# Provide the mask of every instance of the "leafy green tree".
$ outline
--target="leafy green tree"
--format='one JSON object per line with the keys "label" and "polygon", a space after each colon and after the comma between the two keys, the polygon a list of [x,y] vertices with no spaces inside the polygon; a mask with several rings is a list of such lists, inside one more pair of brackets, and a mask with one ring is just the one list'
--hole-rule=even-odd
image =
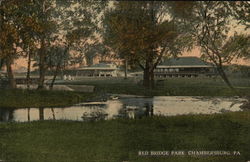
{"label": "leafy green tree", "polygon": [[154,84],[154,70],[161,60],[163,56],[175,56],[181,52],[184,48],[191,44],[191,41],[187,41],[189,36],[182,26],[182,22],[178,21],[171,13],[170,7],[172,2],[139,1],[120,1],[115,3],[114,7],[107,11],[105,15],[104,27],[105,43],[115,51],[123,55],[123,57],[136,64],[142,68],[144,72],[143,85],[149,88],[153,88]]}
{"label": "leafy green tree", "polygon": [[191,25],[190,31],[196,39],[197,46],[201,46],[201,54],[203,58],[208,60],[213,63],[216,68],[218,73],[224,81],[231,89],[237,93],[235,89],[228,78],[224,70],[224,65],[229,64],[232,60],[248,53],[249,48],[246,47],[249,37],[238,33],[232,36],[229,35],[232,18],[231,16],[233,12],[232,8],[229,7],[229,2],[225,2],[220,1],[216,2],[206,1],[198,1],[192,11],[192,16],[188,18],[189,24],[189,28]]}
{"label": "leafy green tree", "polygon": [[14,60],[17,56],[17,48],[19,44],[20,38],[18,31],[18,28],[16,24],[18,13],[19,8],[18,7],[18,1],[16,0],[1,0],[0,3],[0,59],[4,60],[6,66],[8,79],[9,81],[9,86],[10,88],[14,88],[16,87],[16,83],[14,77],[12,66]]}
{"label": "leafy green tree", "polygon": [[61,0],[57,1],[58,7],[57,9],[60,14],[57,19],[60,24],[60,30],[63,31],[63,39],[65,43],[69,46],[71,50],[77,52],[74,56],[74,60],[75,64],[82,64],[85,59],[89,66],[92,62],[92,58],[96,56],[98,52],[102,52],[102,48],[100,42],[100,31],[102,19],[103,11],[106,6],[107,2],[102,1],[80,0],[74,0],[70,2],[71,3]]}
{"label": "leafy green tree", "polygon": [[55,46],[55,43],[62,44],[66,43],[66,48],[76,49],[80,49],[80,52],[85,52],[90,49],[90,45],[92,45],[89,41],[93,40],[98,28],[97,17],[104,3],[93,1],[74,0],[70,1],[56,0],[0,0],[0,11],[1,34],[0,45],[0,57],[5,60],[9,78],[12,87],[15,87],[15,82],[11,66],[13,61],[18,55],[17,47],[28,59],[27,86],[29,87],[31,61],[32,57],[36,58],[39,68],[39,78],[38,89],[44,88],[45,73],[48,70],[47,59],[52,58],[50,50]]}
{"label": "leafy green tree", "polygon": [[248,1],[230,1],[228,6],[232,11],[231,15],[236,19],[239,24],[245,25],[246,29],[246,30],[250,28],[250,2]]}
{"label": "leafy green tree", "polygon": [[15,58],[17,58],[21,53],[26,55],[29,59],[28,64],[28,71],[27,76],[28,88],[29,86],[29,75],[31,58],[31,54],[37,49],[39,49],[40,61],[40,80],[39,84],[41,83],[41,79],[44,78],[43,71],[44,71],[43,60],[45,53],[43,52],[46,48],[45,44],[48,43],[48,39],[52,30],[50,21],[46,21],[49,14],[50,10],[53,3],[45,0],[44,1],[32,0],[12,0],[8,1],[2,0],[1,3],[1,25],[3,34],[1,34],[2,38],[2,53],[5,53],[5,57],[6,63],[9,79],[11,83],[11,87],[15,87],[15,84],[12,70],[11,65]]}
{"label": "leafy green tree", "polygon": [[55,1],[53,0],[34,0],[32,4],[34,8],[33,12],[36,24],[35,22],[33,28],[34,29],[38,38],[39,45],[40,47],[38,51],[39,59],[39,76],[38,89],[42,89],[44,88],[44,84],[46,69],[47,69],[46,65],[46,61],[47,51],[56,36],[54,34],[57,30],[57,24],[53,19],[54,14],[56,5],[54,5]]}
{"label": "leafy green tree", "polygon": [[27,58],[27,73],[26,77],[27,87],[29,90],[31,81],[30,75],[31,67],[31,62],[34,58],[37,53],[39,49],[38,47],[39,43],[39,38],[37,32],[38,28],[37,27],[39,26],[37,20],[35,12],[35,6],[34,8],[35,2],[32,0],[25,0],[27,1],[20,2],[19,7],[18,18],[17,22],[19,35],[20,35],[21,42],[20,40],[20,46],[22,54],[22,56]]}
{"label": "leafy green tree", "polygon": [[241,35],[241,36],[236,38],[238,43],[239,41],[240,43],[245,45],[243,50],[245,51],[239,56],[245,59],[250,59],[250,53],[249,55],[250,47],[250,42],[249,38],[250,30],[249,31],[250,25],[250,2],[248,1],[231,1],[229,7],[231,7],[232,11],[232,17],[237,20],[238,25],[243,25],[245,28],[245,33],[247,30],[247,34],[245,35]]}
{"label": "leafy green tree", "polygon": [[70,56],[69,51],[69,47],[62,46],[56,45],[49,48],[47,57],[47,63],[46,63],[49,68],[53,71],[54,69],[54,72],[51,84],[50,85],[50,89],[54,89],[53,88],[55,81],[56,78],[59,72],[63,67],[65,64],[65,62],[69,62],[71,57]]}

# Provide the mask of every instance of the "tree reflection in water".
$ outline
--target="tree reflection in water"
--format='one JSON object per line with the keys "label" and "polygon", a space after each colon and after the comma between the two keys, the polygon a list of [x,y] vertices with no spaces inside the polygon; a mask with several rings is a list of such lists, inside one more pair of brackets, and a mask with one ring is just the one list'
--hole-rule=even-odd
{"label": "tree reflection in water", "polygon": [[13,121],[13,115],[14,111],[15,110],[11,109],[0,108],[0,121]]}
{"label": "tree reflection in water", "polygon": [[28,118],[28,122],[30,122],[30,108],[27,109]]}
{"label": "tree reflection in water", "polygon": [[39,108],[39,120],[44,120],[44,108]]}
{"label": "tree reflection in water", "polygon": [[83,121],[92,121],[105,120],[105,118],[109,115],[107,114],[102,111],[96,111],[89,113],[85,112],[82,116],[81,119],[82,117]]}
{"label": "tree reflection in water", "polygon": [[51,108],[52,116],[53,116],[53,120],[56,120],[55,115],[54,108]]}

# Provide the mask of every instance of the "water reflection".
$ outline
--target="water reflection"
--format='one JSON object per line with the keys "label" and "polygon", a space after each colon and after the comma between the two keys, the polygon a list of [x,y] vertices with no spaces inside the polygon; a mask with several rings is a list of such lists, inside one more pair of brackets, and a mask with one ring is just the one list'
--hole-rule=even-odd
{"label": "water reflection", "polygon": [[39,108],[39,120],[44,120],[44,108]]}
{"label": "water reflection", "polygon": [[0,109],[0,121],[12,121],[13,119],[13,111],[15,110],[12,110]]}
{"label": "water reflection", "polygon": [[56,120],[55,115],[54,108],[51,108],[52,116],[53,116],[53,120]]}
{"label": "water reflection", "polygon": [[81,119],[82,117],[83,121],[92,121],[103,120],[109,115],[102,111],[95,111],[90,113],[85,112],[82,116]]}
{"label": "water reflection", "polygon": [[128,97],[117,100],[109,100],[106,102],[96,102],[82,103],[74,106],[63,108],[27,108],[11,110],[9,109],[0,108],[0,121],[15,121],[22,122],[40,120],[67,120],[86,121],[90,121],[105,120],[119,118],[130,118],[134,119],[136,118],[149,117],[155,115],[160,115],[169,116],[187,114],[204,114],[219,113],[229,111],[241,111],[240,107],[245,100],[237,98],[214,98],[192,97],[176,97],[174,96],[170,97],[162,96],[151,98],[130,98]]}
{"label": "water reflection", "polygon": [[27,108],[28,117],[28,121],[30,121],[30,108]]}

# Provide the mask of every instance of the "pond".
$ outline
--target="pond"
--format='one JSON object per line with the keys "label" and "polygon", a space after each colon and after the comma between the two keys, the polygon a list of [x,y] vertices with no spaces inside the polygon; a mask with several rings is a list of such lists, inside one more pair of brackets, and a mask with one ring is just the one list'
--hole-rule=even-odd
{"label": "pond", "polygon": [[83,103],[68,107],[60,108],[24,108],[9,110],[11,109],[0,108],[0,121],[10,121],[23,122],[41,120],[67,120],[80,121],[105,120],[119,118],[140,118],[144,116],[151,116],[155,115],[170,116],[182,115],[191,114],[206,114],[221,113],[229,111],[243,111],[240,107],[246,100],[242,98],[238,98],[212,97],[198,97],[176,96],[158,96],[153,98],[137,97],[122,97],[118,99],[111,99],[104,102],[89,102]]}

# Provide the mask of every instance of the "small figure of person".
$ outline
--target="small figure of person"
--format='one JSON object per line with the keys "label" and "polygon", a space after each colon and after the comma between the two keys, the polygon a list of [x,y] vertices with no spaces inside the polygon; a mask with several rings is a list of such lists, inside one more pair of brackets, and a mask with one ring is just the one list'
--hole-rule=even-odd
{"label": "small figure of person", "polygon": [[63,80],[67,80],[67,76],[65,75],[63,75]]}
{"label": "small figure of person", "polygon": [[71,75],[68,75],[68,80],[72,80],[72,79]]}

